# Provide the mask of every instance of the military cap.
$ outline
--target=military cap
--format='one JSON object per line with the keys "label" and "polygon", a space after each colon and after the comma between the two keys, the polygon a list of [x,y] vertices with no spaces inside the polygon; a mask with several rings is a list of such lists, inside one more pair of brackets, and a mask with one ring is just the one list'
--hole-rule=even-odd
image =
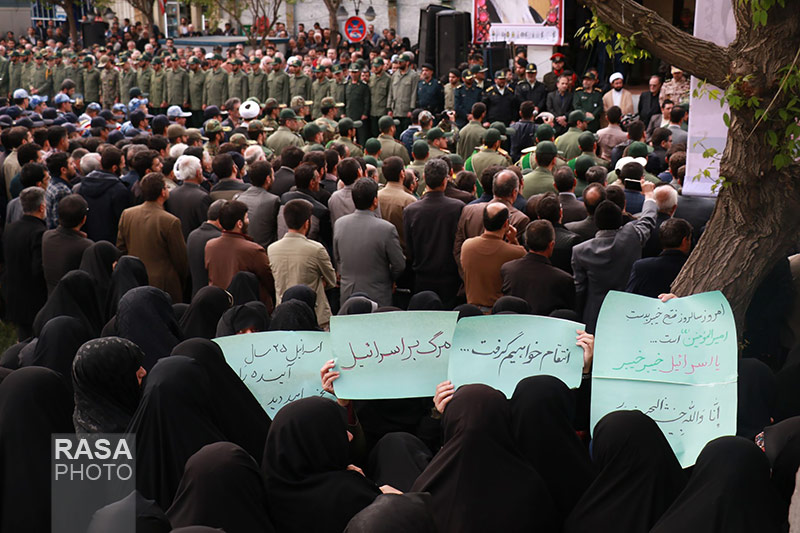
{"label": "military cap", "polygon": [[289,108],[285,108],[281,110],[279,117],[282,120],[293,120],[297,119],[297,116],[293,109]]}
{"label": "military cap", "polygon": [[426,139],[429,141],[433,141],[437,139],[448,137],[452,137],[452,132],[445,132],[441,129],[437,127],[429,129],[426,135]]}
{"label": "military cap", "polygon": [[473,79],[474,77],[474,73],[469,69],[464,69],[462,72],[462,78],[465,79]]}
{"label": "military cap", "polygon": [[578,136],[578,144],[581,149],[585,151],[591,150],[593,146],[597,139],[594,133],[589,131],[585,131]]}
{"label": "military cap", "polygon": [[259,120],[253,120],[248,123],[247,128],[247,132],[264,131],[265,129],[264,124]]}
{"label": "military cap", "polygon": [[266,109],[273,109],[277,107],[278,107],[278,102],[276,98],[271,97],[266,100],[264,105]]}
{"label": "military cap", "polygon": [[427,142],[423,140],[418,140],[413,143],[412,148],[412,154],[416,160],[423,159],[428,156],[430,150],[429,146]]}
{"label": "military cap", "polygon": [[198,65],[202,63],[200,59],[195,56],[193,56],[188,60],[188,64],[192,65],[197,64],[199,64]]}
{"label": "military cap", "polygon": [[204,128],[205,133],[215,133],[223,131],[221,124],[218,120],[214,119],[210,119],[205,123]]}
{"label": "military cap", "polygon": [[579,121],[585,122],[586,118],[585,113],[581,110],[574,110],[568,114],[568,124],[574,125]]}
{"label": "military cap", "polygon": [[381,145],[380,141],[376,138],[371,138],[366,141],[364,145],[364,149],[367,154],[377,154],[381,149]]}
{"label": "military cap", "polygon": [[167,129],[167,138],[172,139],[179,137],[187,135],[186,129],[182,125],[178,124],[171,124]]}
{"label": "military cap", "polygon": [[379,128],[382,132],[388,130],[392,125],[396,126],[400,124],[399,120],[393,118],[387,115],[381,117],[378,122]]}
{"label": "military cap", "polygon": [[315,122],[310,122],[305,125],[302,132],[302,135],[305,140],[310,141],[313,137],[322,132],[319,126]]}
{"label": "military cap", "polygon": [[501,134],[497,129],[493,128],[489,128],[486,132],[484,136],[484,145],[490,146],[501,140],[506,140],[506,136]]}
{"label": "military cap", "polygon": [[536,133],[536,137],[537,141],[548,140],[552,139],[555,135],[555,131],[550,125],[546,124],[542,124],[537,127]]}
{"label": "military cap", "polygon": [[540,141],[536,146],[536,153],[543,155],[558,155],[558,150],[555,144],[551,141]]}
{"label": "military cap", "polygon": [[525,70],[526,73],[535,73],[537,72],[537,68],[536,64],[531,62],[526,65]]}
{"label": "military cap", "polygon": [[348,117],[344,117],[339,120],[338,124],[338,128],[340,133],[344,133],[354,128],[360,128],[364,124],[360,121],[354,121]]}

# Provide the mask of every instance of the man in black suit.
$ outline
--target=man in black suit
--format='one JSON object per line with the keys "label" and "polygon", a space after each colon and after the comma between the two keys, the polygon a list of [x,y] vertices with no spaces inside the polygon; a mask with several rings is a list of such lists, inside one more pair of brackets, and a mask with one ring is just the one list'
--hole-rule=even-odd
{"label": "man in black suit", "polygon": [[23,340],[33,336],[32,326],[35,316],[47,300],[47,289],[43,271],[42,254],[42,238],[46,228],[45,220],[46,206],[44,189],[35,186],[26,188],[20,193],[23,215],[21,219],[7,226],[3,235],[5,264],[5,299],[7,307],[6,319],[17,326],[18,340]]}
{"label": "man in black suit", "polygon": [[638,109],[639,119],[646,125],[648,125],[652,116],[660,113],[659,97],[661,88],[663,81],[659,75],[651,75],[649,82],[649,90],[642,93],[639,98]]}
{"label": "man in black suit", "polygon": [[553,225],[548,220],[537,220],[530,223],[526,229],[525,245],[528,251],[524,257],[507,262],[501,267],[502,287],[503,294],[525,299],[531,307],[532,314],[547,316],[556,309],[575,309],[575,287],[573,277],[549,263],[556,243]]}
{"label": "man in black suit", "polygon": [[452,307],[460,285],[457,265],[453,253],[456,230],[464,205],[460,200],[449,198],[444,194],[449,174],[449,169],[446,163],[437,158],[427,161],[424,169],[426,184],[426,191],[421,200],[409,204],[403,210],[403,227],[407,250],[407,258],[415,275],[414,293],[431,290],[438,294],[447,309]]}
{"label": "man in black suit", "polygon": [[659,256],[640,259],[633,264],[629,281],[626,288],[627,292],[655,298],[662,294],[671,292],[670,287],[687,260],[691,249],[692,241],[692,225],[684,219],[676,218],[671,218],[662,224],[658,231],[660,239],[664,249]]}
{"label": "man in black suit", "polygon": [[[675,212],[674,216],[687,220],[693,226],[693,233],[692,244],[696,245],[702,233],[714,210],[716,203],[716,198],[703,197],[699,196],[687,196],[681,193],[678,200],[678,206]],[[685,167],[682,172],[680,169],[676,177],[681,187],[683,186],[685,175]]]}
{"label": "man in black suit", "polygon": [[274,174],[274,180],[269,190],[273,194],[279,197],[290,190],[295,184],[294,169],[300,165],[305,154],[301,149],[295,146],[288,146],[281,152],[281,166]]}
{"label": "man in black suit", "polygon": [[584,204],[576,198],[575,191],[577,181],[574,174],[569,166],[563,166],[554,171],[554,184],[555,188],[558,192],[558,196],[563,212],[562,219],[562,223],[566,223],[580,221],[586,218],[588,213]]}
{"label": "man in black suit", "polygon": [[606,192],[604,187],[598,183],[592,183],[586,187],[583,193],[583,199],[587,212],[586,218],[582,220],[565,224],[566,229],[580,236],[582,242],[594,237],[598,229],[594,219],[594,214],[595,210],[600,203],[606,199]]}
{"label": "man in black suit", "polygon": [[94,243],[80,230],[85,222],[88,209],[88,204],[82,196],[75,194],[70,194],[59,201],[57,208],[59,224],[57,228],[45,232],[42,239],[42,256],[44,275],[46,281],[48,295],[52,292],[56,285],[65,274],[80,267],[84,250]]}
{"label": "man in black suit", "polygon": [[573,247],[583,241],[581,237],[567,229],[562,223],[563,210],[556,195],[552,193],[546,193],[539,201],[537,205],[537,213],[539,219],[546,220],[552,224],[555,234],[555,244],[550,259],[551,264],[556,267],[571,275],[572,271],[571,260]]}
{"label": "man in black suit", "polygon": [[212,202],[207,211],[207,220],[196,229],[191,232],[187,239],[187,253],[190,273],[192,281],[192,297],[201,288],[208,285],[208,273],[205,266],[205,245],[211,240],[220,236],[222,231],[221,225],[218,220],[220,211],[222,207],[228,201],[220,199]]}
{"label": "man in black suit", "polygon": [[206,220],[208,208],[213,201],[207,191],[200,185],[204,179],[202,165],[198,158],[191,156],[182,156],[178,169],[180,176],[183,181],[182,185],[171,190],[169,197],[165,205],[166,210],[180,219],[183,236],[186,240],[190,233],[201,225]]}
{"label": "man in black suit", "polygon": [[557,136],[567,131],[567,118],[572,109],[573,95],[569,88],[570,80],[569,76],[562,75],[558,79],[556,89],[547,95],[546,104],[546,110],[554,115],[555,119],[554,128]]}

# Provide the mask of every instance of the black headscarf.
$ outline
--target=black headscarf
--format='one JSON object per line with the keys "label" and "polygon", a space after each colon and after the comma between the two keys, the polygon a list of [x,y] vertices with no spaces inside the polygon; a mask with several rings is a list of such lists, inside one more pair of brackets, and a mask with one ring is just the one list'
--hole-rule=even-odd
{"label": "black headscarf", "polygon": [[377,303],[363,296],[352,296],[346,300],[339,310],[338,315],[346,315],[369,314],[375,311],[378,307]]}
{"label": "black headscarf", "polygon": [[458,532],[465,533],[494,531],[513,532],[556,531],[552,500],[542,479],[520,454],[510,430],[510,409],[505,397],[501,392],[481,384],[460,386],[443,414],[444,445],[414,484],[412,491],[430,492],[432,496],[434,518],[440,532]]}
{"label": "black headscarf", "polygon": [[349,446],[345,411],[333,401],[319,397],[308,397],[288,404],[277,413],[269,431],[262,468],[266,478],[267,502],[270,514],[277,530],[286,533],[304,533],[312,531],[319,533],[339,533],[344,529],[351,518],[373,501],[381,493],[377,486],[357,472],[347,470]]}
{"label": "black headscarf", "polygon": [[265,305],[259,301],[255,301],[244,304],[235,306],[225,311],[217,324],[216,337],[234,335],[244,330],[250,329],[256,332],[267,331],[270,324],[270,318]]}
{"label": "black headscarf", "polygon": [[408,306],[408,311],[419,310],[443,310],[443,305],[441,299],[434,291],[422,291],[415,294],[410,298]]}
{"label": "black headscarf", "polygon": [[137,488],[145,497],[154,499],[163,510],[169,507],[175,494],[187,460],[206,444],[227,440],[218,425],[212,403],[211,380],[200,364],[190,358],[179,356],[170,356],[160,360],[149,373],[139,406],[130,423],[127,432],[136,434],[137,472]]}
{"label": "black headscarf", "polygon": [[89,274],[81,270],[73,270],[63,276],[34,320],[33,328],[35,337],[39,337],[44,326],[50,319],[60,316],[71,316],[83,322],[86,328],[94,338],[99,335],[104,323],[102,315],[97,303],[93,279]]}
{"label": "black headscarf", "polygon": [[770,423],[775,407],[777,382],[775,376],[769,366],[759,360],[752,358],[741,358],[738,362],[738,386],[737,435],[752,440]]}
{"label": "black headscarf", "polygon": [[51,434],[72,432],[70,413],[72,403],[66,386],[58,374],[50,369],[39,367],[17,369],[0,384],[0,532],[19,532],[23,531],[40,532],[51,531]]}
{"label": "black headscarf", "polygon": [[562,521],[567,516],[591,483],[593,476],[592,466],[588,451],[576,434],[573,422],[575,415],[574,399],[568,387],[557,377],[541,375],[526,378],[519,382],[511,399],[512,431],[523,455],[545,481]]}
{"label": "black headscarf", "polygon": [[149,281],[145,265],[138,257],[130,256],[123,256],[118,261],[111,276],[111,282],[109,287],[105,310],[105,317],[106,322],[116,315],[119,303],[122,297],[131,289],[148,285]]}
{"label": "black headscarf", "polygon": [[99,308],[103,314],[104,320],[108,320],[105,316],[105,307],[111,282],[113,267],[114,262],[118,261],[122,256],[122,252],[111,243],[107,241],[98,241],[84,250],[79,268],[91,275],[95,282],[95,289]]}
{"label": "black headscarf", "polygon": [[144,498],[137,490],[123,499],[100,509],[95,513],[86,533],[107,533],[115,531],[126,531],[130,529],[130,517],[135,515],[135,533],[169,533],[172,529],[167,517],[154,501]]}
{"label": "black headscarf", "polygon": [[430,508],[431,502],[430,494],[424,493],[407,493],[405,494],[383,494],[377,497],[373,503],[352,518],[343,533],[436,533],[437,531]]}
{"label": "black headscarf", "polygon": [[523,314],[531,314],[531,308],[528,302],[522,298],[511,296],[503,296],[495,302],[492,308],[492,314],[506,313]]}
{"label": "black headscarf", "polygon": [[274,310],[270,322],[269,331],[319,331],[316,315],[311,307],[299,300],[282,301]]}
{"label": "black headscarf", "polygon": [[4,351],[0,359],[0,366],[13,370],[19,368],[21,365],[21,357],[25,348],[36,339],[31,338],[14,344]]}
{"label": "black headscarf", "polygon": [[81,321],[69,316],[60,316],[47,321],[37,341],[30,361],[22,361],[24,366],[42,366],[58,372],[64,380],[71,393],[72,390],[72,370],[73,360],[78,350],[84,342],[88,341],[92,336]]}
{"label": "black headscarf", "polygon": [[630,533],[647,533],[672,503],[684,487],[686,482],[683,471],[668,442],[655,421],[638,411],[616,411],[606,415],[596,424],[592,448],[593,460],[597,474],[594,481],[576,505],[566,522],[564,529],[565,533],[593,531],[624,531]]}
{"label": "black headscarf", "polygon": [[459,319],[476,316],[483,316],[483,312],[478,307],[471,304],[462,304],[455,307],[454,310],[459,313],[458,318]]}
{"label": "black headscarf", "polygon": [[655,533],[695,532],[712,533],[743,533],[762,532],[779,533],[786,530],[787,507],[770,483],[769,461],[753,442],[743,438],[726,436],[715,439],[708,443],[698,457],[688,484],[651,531]]}
{"label": "black headscarf", "polygon": [[795,485],[795,477],[800,466],[800,417],[793,417],[776,424],[764,428],[764,448],[772,470],[772,481],[788,505],[791,500]]}
{"label": "black headscarf", "polygon": [[241,305],[253,301],[260,301],[260,291],[258,279],[254,273],[247,271],[239,271],[232,278],[227,290],[233,297],[234,305]]}
{"label": "black headscarf", "polygon": [[142,364],[143,354],[139,347],[129,340],[117,337],[105,337],[87,342],[78,350],[73,363],[71,375],[74,388],[75,408],[73,414],[73,422],[76,433],[119,433],[124,432],[137,408],[141,397],[141,389],[136,374]]}
{"label": "black headscarf", "polygon": [[172,351],[172,355],[186,356],[199,363],[211,380],[211,406],[214,411],[218,426],[228,440],[242,447],[252,456],[260,460],[264,452],[264,447],[271,421],[268,415],[247,387],[225,360],[222,350],[218,345],[210,340],[195,338],[180,343]]}
{"label": "black headscarf", "polygon": [[429,464],[433,455],[430,450],[421,439],[407,432],[398,431],[386,434],[375,444],[369,455],[366,472],[369,477],[379,486],[387,484],[403,492],[408,492],[416,480]]}
{"label": "black headscarf", "polygon": [[184,527],[172,529],[171,533],[227,533],[221,529],[204,526],[187,526],[189,527]]}
{"label": "black headscarf", "polygon": [[229,442],[218,442],[203,447],[188,460],[173,503],[167,512],[171,525],[175,527],[198,525],[220,528],[227,533],[269,533],[275,531],[267,515],[264,485],[257,463],[245,450]]}
{"label": "black headscarf", "polygon": [[180,319],[180,326],[184,338],[190,338],[199,337],[207,339],[211,339],[215,336],[217,324],[224,312],[231,307],[231,297],[226,291],[218,287],[207,286],[201,288],[193,297],[191,303]]}
{"label": "black headscarf", "polygon": [[287,289],[282,296],[282,302],[286,302],[292,300],[300,300],[307,304],[312,310],[315,309],[317,296],[315,291],[306,285],[298,284]]}
{"label": "black headscarf", "polygon": [[151,286],[133,288],[125,294],[120,301],[116,321],[117,335],[132,341],[144,352],[144,360],[142,366],[149,371],[160,358],[167,356],[170,352],[183,338],[177,321],[174,316],[170,297],[166,292]]}

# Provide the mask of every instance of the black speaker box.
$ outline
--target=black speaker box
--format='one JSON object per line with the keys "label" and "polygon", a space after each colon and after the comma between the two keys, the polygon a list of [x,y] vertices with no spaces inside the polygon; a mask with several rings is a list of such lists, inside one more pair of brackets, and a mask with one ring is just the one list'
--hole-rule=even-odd
{"label": "black speaker box", "polygon": [[106,22],[84,22],[81,27],[83,40],[83,45],[85,49],[94,45],[94,44],[103,45],[105,44],[105,32],[108,26]]}
{"label": "black speaker box", "polygon": [[467,60],[468,48],[471,41],[471,18],[469,13],[458,11],[448,10],[436,13],[436,59],[435,63],[437,76],[441,78],[448,69],[456,68],[461,63]]}

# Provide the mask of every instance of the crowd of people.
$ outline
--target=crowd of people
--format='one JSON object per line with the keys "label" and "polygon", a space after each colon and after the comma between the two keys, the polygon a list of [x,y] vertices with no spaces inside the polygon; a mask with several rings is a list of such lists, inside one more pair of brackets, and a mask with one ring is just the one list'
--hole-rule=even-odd
{"label": "crowd of people", "polygon": [[[737,435],[710,441],[692,469],[683,470],[657,424],[639,411],[614,411],[588,432],[594,334],[600,307],[611,289],[665,299],[715,208],[715,199],[685,195],[689,84],[680,69],[671,68],[669,81],[655,74],[637,102],[620,72],[600,81],[597,69],[574,73],[559,52],[539,82],[537,65],[520,54],[490,75],[479,50],[447,73],[418,60],[416,47],[389,29],[358,44],[334,42],[328,28],[273,28],[276,36],[292,37],[285,46],[179,49],[171,39],[160,41],[139,25],[113,23],[105,44],[82,48],[50,28],[0,40],[0,160],[4,320],[14,326],[18,341],[0,356],[0,531],[48,531],[51,433],[134,433],[137,453],[137,492],[96,512],[88,531],[118,531],[120,517],[135,513],[138,531],[319,532],[654,531],[785,531],[800,458],[797,341],[780,328],[797,324],[789,259],[779,263],[757,292],[748,315],[740,365]],[[575,339],[584,352],[583,381],[577,390],[548,375],[524,379],[509,400],[489,386],[441,384],[428,398],[354,401],[311,397],[289,403],[271,420],[210,339],[266,331],[327,331],[332,315],[407,310],[457,310],[460,317],[511,313],[550,316],[586,323]],[[319,371],[323,389],[335,396],[336,371],[332,360]]]}

